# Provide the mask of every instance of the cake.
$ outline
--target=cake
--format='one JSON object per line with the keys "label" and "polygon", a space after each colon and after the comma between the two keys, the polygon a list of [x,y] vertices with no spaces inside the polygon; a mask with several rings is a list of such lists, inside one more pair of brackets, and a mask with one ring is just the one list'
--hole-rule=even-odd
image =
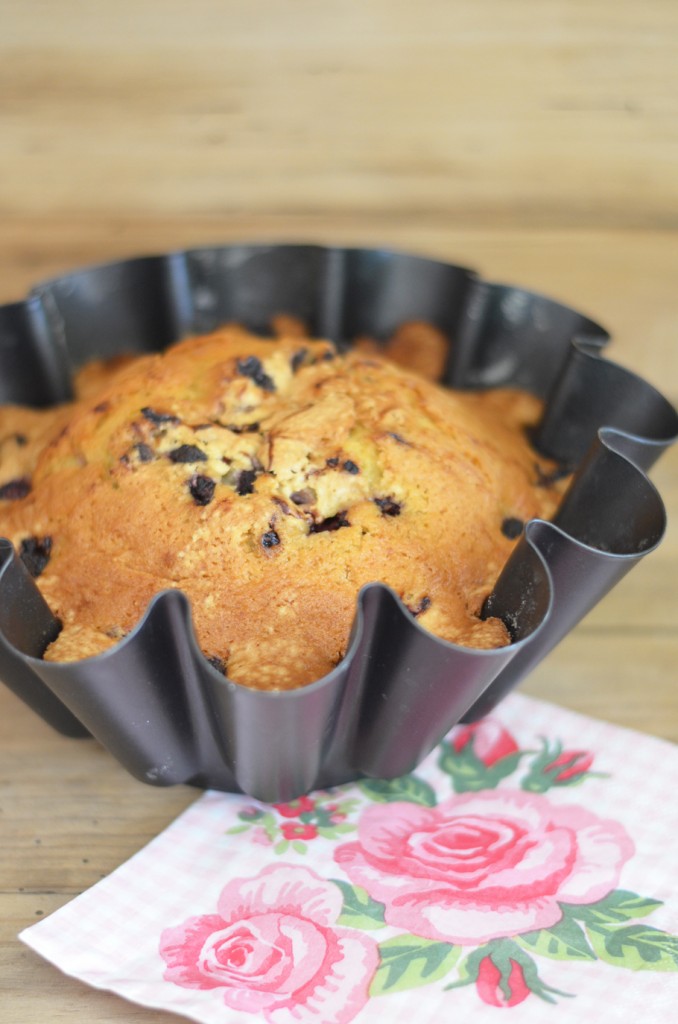
{"label": "cake", "polygon": [[167,588],[181,589],[190,599],[197,641],[212,666],[235,682],[258,689],[285,690],[308,684],[328,673],[344,657],[361,586],[379,580],[392,588],[423,629],[460,646],[495,648],[511,642],[505,623],[482,614],[486,598],[528,519],[553,516],[565,485],[558,467],[532,449],[528,429],[539,418],[541,403],[526,392],[504,389],[474,393],[448,391],[425,377],[441,372],[440,344],[425,324],[412,325],[394,338],[392,354],[403,364],[410,348],[428,353],[417,371],[395,364],[375,341],[364,339],[341,355],[329,341],[305,338],[302,326],[285,316],[276,323],[277,337],[263,338],[234,325],[181,341],[160,354],[125,357],[87,367],[77,376],[75,401],[45,411],[9,406],[0,409],[0,533],[12,542],[63,628],[44,658],[64,662],[102,653],[125,637],[139,621],[153,595]]}

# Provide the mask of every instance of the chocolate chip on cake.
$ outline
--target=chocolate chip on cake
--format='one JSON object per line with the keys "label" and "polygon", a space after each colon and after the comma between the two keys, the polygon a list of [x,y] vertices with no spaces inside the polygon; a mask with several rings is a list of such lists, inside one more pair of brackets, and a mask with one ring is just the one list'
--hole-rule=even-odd
{"label": "chocolate chip on cake", "polygon": [[502,521],[501,530],[504,536],[508,539],[513,540],[519,537],[523,530],[524,524],[522,520],[516,517],[507,517]]}
{"label": "chocolate chip on cake", "polygon": [[262,535],[261,542],[263,547],[268,549],[280,544],[280,538],[275,530],[271,529]]}
{"label": "chocolate chip on cake", "polygon": [[334,457],[326,459],[326,465],[331,468],[338,466],[340,461],[338,457]]}
{"label": "chocolate chip on cake", "polygon": [[251,433],[255,433],[260,430],[260,426],[259,422],[252,422],[254,423],[242,424],[227,424],[225,428],[236,434]]}
{"label": "chocolate chip on cake", "polygon": [[180,419],[176,416],[170,413],[166,413],[158,412],[149,407],[143,407],[141,410],[142,415],[150,422],[156,425],[176,424],[180,424]]}
{"label": "chocolate chip on cake", "polygon": [[139,443],[133,446],[138,457],[139,461],[145,463],[153,460],[155,453],[151,447],[144,443]]}
{"label": "chocolate chip on cake", "polygon": [[335,515],[327,518],[316,523],[311,523],[309,531],[311,533],[334,532],[344,527],[348,527],[351,525],[346,516],[346,511],[341,511]]}
{"label": "chocolate chip on cake", "polygon": [[188,485],[189,491],[196,505],[202,506],[206,506],[212,501],[214,494],[216,485],[214,480],[207,476],[200,474],[195,474],[189,481]]}
{"label": "chocolate chip on cake", "polygon": [[273,392],[277,389],[273,380],[264,370],[261,361],[255,356],[251,356],[237,360],[237,372],[242,376],[248,377],[259,387],[265,390]]}
{"label": "chocolate chip on cake", "polygon": [[395,517],[400,515],[401,509],[401,505],[393,499],[389,497],[385,498],[375,498],[374,501],[381,511],[382,515]]}
{"label": "chocolate chip on cake", "polygon": [[302,348],[293,354],[290,360],[291,369],[293,373],[296,373],[303,364],[308,353],[308,348]]}
{"label": "chocolate chip on cake", "polygon": [[20,549],[19,553],[22,560],[32,577],[37,578],[41,575],[50,560],[52,547],[52,536],[47,536],[41,537],[33,536],[21,541]]}
{"label": "chocolate chip on cake", "polygon": [[308,487],[290,494],[290,500],[297,505],[307,505],[315,503],[317,499],[317,494],[313,488]]}
{"label": "chocolate chip on cake", "polygon": [[342,466],[343,470],[353,475],[359,474],[360,470],[357,464],[351,460],[345,460]]}
{"label": "chocolate chip on cake", "polygon": [[168,452],[168,458],[175,463],[184,463],[188,464],[198,462],[207,461],[207,454],[195,445],[184,444]]}
{"label": "chocolate chip on cake", "polygon": [[398,433],[389,431],[388,436],[395,440],[399,444],[410,447],[410,443]]}
{"label": "chocolate chip on cake", "polygon": [[31,492],[31,480],[27,477],[22,477],[7,482],[0,487],[0,500],[13,501],[24,498]]}
{"label": "chocolate chip on cake", "polygon": [[257,475],[256,471],[252,469],[253,470],[243,470],[239,473],[236,485],[236,492],[242,496],[254,493],[254,485]]}

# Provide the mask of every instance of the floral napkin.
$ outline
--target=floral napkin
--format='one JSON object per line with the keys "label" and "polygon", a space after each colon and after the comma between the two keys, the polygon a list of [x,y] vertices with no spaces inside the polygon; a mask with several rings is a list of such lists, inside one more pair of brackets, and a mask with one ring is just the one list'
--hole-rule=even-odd
{"label": "floral napkin", "polygon": [[110,876],[48,918],[21,933],[21,939],[68,974],[144,1005],[164,1009],[206,1024],[333,1024],[456,1020],[495,1021],[498,1008],[509,1009],[516,1024],[589,1020],[675,1022],[678,992],[678,749],[666,743],[514,694],[478,725],[457,727],[414,773],[390,782],[367,780],[271,807],[242,796],[206,792],[162,834]]}

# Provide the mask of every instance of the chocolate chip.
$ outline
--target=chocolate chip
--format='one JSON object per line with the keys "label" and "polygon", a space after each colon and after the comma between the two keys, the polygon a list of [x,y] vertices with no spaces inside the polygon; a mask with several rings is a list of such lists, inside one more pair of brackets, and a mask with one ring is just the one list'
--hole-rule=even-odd
{"label": "chocolate chip", "polygon": [[295,352],[290,359],[291,368],[293,373],[296,373],[303,364],[306,356],[308,353],[308,348],[302,348]]}
{"label": "chocolate chip", "polygon": [[301,490],[293,492],[290,496],[290,500],[297,505],[302,505],[313,504],[317,499],[317,493],[311,488],[305,488]]}
{"label": "chocolate chip", "polygon": [[353,475],[359,474],[360,472],[358,465],[351,460],[346,460],[343,464],[342,468],[347,472]]}
{"label": "chocolate chip", "polygon": [[524,528],[524,524],[522,520],[516,517],[506,517],[501,524],[501,530],[504,536],[508,539],[513,540],[520,536]]}
{"label": "chocolate chip", "polygon": [[176,424],[180,423],[180,419],[176,416],[172,414],[158,412],[149,407],[143,407],[141,410],[142,415],[148,420],[156,425],[167,424]]}
{"label": "chocolate chip", "polygon": [[151,447],[144,443],[139,443],[133,446],[138,456],[140,462],[146,463],[152,461],[154,458],[154,452]]}
{"label": "chocolate chip", "polygon": [[352,524],[346,519],[346,511],[342,511],[333,516],[325,519],[317,523],[312,523],[309,532],[311,533],[334,532],[344,527],[348,527]]}
{"label": "chocolate chip", "polygon": [[261,540],[262,546],[267,549],[276,546],[280,544],[280,540],[279,536],[275,530],[270,530],[263,534]]}
{"label": "chocolate chip", "polygon": [[224,660],[217,656],[208,656],[207,659],[210,665],[223,675],[226,676],[227,670],[227,666]]}
{"label": "chocolate chip", "polygon": [[339,465],[339,461],[340,461],[338,457],[333,457],[326,460],[326,465],[329,467],[334,468]]}
{"label": "chocolate chip", "polygon": [[190,479],[188,485],[189,491],[196,505],[205,506],[209,504],[213,499],[216,483],[210,477],[200,474],[195,474]]}
{"label": "chocolate chip", "polygon": [[237,363],[237,371],[240,375],[250,378],[258,387],[268,391],[275,391],[276,387],[273,380],[264,370],[261,361],[255,356],[251,356],[244,359],[239,359]]}
{"label": "chocolate chip", "polygon": [[27,496],[31,490],[31,480],[27,477],[22,477],[7,482],[0,487],[0,500],[12,501],[21,499]]}
{"label": "chocolate chip", "polygon": [[409,606],[407,607],[415,618],[419,616],[429,608],[432,602],[430,596],[425,596],[420,600],[419,604],[413,607]]}
{"label": "chocolate chip", "polygon": [[386,498],[375,498],[374,501],[381,511],[382,515],[394,517],[400,515],[401,509],[401,505],[393,499],[388,497]]}
{"label": "chocolate chip", "polygon": [[36,578],[40,576],[46,567],[50,560],[52,545],[52,536],[37,537],[33,536],[22,540],[19,553],[21,558],[32,577]]}
{"label": "chocolate chip", "polygon": [[173,463],[191,463],[207,461],[207,454],[195,445],[184,444],[169,452],[168,457]]}
{"label": "chocolate chip", "polygon": [[242,496],[250,494],[254,492],[254,485],[257,475],[256,470],[242,470],[239,474],[236,486],[236,492]]}
{"label": "chocolate chip", "polygon": [[388,436],[395,440],[399,444],[407,446],[410,446],[410,443],[399,434],[396,432],[388,432]]}
{"label": "chocolate chip", "polygon": [[253,423],[240,425],[232,424],[227,424],[225,428],[236,434],[251,433],[257,433],[260,429],[260,425],[257,421]]}
{"label": "chocolate chip", "polygon": [[25,446],[28,442],[27,436],[21,433],[15,433],[14,436],[15,443],[19,446]]}

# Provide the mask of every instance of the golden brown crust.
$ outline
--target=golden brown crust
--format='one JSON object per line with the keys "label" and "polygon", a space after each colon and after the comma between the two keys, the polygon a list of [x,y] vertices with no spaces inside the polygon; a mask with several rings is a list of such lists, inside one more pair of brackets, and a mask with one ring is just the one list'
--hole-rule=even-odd
{"label": "golden brown crust", "polygon": [[365,336],[356,340],[354,347],[359,351],[381,355],[400,366],[418,374],[430,381],[435,382],[441,380],[445,367],[449,345],[447,339],[442,332],[432,325],[421,321],[409,321],[402,324],[386,342],[379,344],[375,339]]}
{"label": "golden brown crust", "polygon": [[45,656],[63,661],[104,650],[135,626],[155,592],[178,587],[190,597],[200,647],[237,682],[266,689],[285,689],[305,684],[327,673],[344,656],[359,588],[377,579],[389,584],[426,628],[449,641],[483,648],[507,643],[506,629],[498,620],[478,618],[485,598],[512,548],[522,520],[553,514],[560,488],[543,483],[552,466],[532,451],[523,428],[539,415],[539,402],[519,392],[448,393],[380,358],[358,351],[338,357],[329,343],[293,336],[270,341],[230,326],[207,336],[185,340],[163,354],[138,357],[98,377],[102,387],[53,416],[59,427],[46,432],[41,452],[32,456],[32,489],[22,498],[0,502],[0,527],[41,571],[37,583],[65,627]]}

